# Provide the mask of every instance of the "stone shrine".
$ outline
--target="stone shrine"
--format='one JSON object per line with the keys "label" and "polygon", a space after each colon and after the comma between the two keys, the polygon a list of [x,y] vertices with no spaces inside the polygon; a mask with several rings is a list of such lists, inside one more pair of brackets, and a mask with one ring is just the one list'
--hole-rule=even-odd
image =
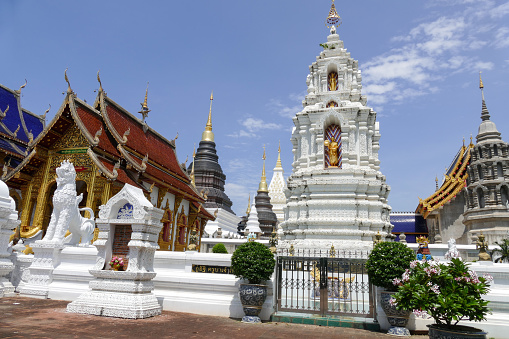
{"label": "stone shrine", "polygon": [[[99,229],[99,237],[94,243],[98,250],[97,262],[90,272],[96,278],[89,283],[90,290],[68,305],[67,310],[71,312],[125,318],[145,318],[161,314],[161,308],[153,292],[154,286],[152,280],[156,275],[153,268],[155,250],[159,248],[157,244],[158,236],[163,226],[161,221],[164,211],[153,206],[140,188],[126,184],[119,193],[110,199],[107,204],[100,207],[99,217],[96,222]],[[111,270],[109,263],[113,257],[121,257],[127,264],[127,269],[123,271]]]}
{"label": "stone shrine", "polygon": [[336,32],[336,26],[340,19],[333,4],[327,21],[332,27],[326,43],[322,44],[323,50],[309,68],[310,72],[306,81],[308,87],[302,110],[293,118],[294,126],[291,139],[294,156],[292,173],[287,181],[285,219],[280,228],[279,248],[289,248],[291,244],[296,249],[304,248],[319,249],[331,248],[331,243],[337,250],[356,249],[371,249],[373,237],[379,232],[388,236],[392,228],[389,218],[390,207],[387,201],[390,188],[386,183],[386,178],[380,171],[380,162],[378,158],[380,134],[375,111],[366,105],[367,99],[361,92],[361,72],[358,68],[358,62],[350,56]]}

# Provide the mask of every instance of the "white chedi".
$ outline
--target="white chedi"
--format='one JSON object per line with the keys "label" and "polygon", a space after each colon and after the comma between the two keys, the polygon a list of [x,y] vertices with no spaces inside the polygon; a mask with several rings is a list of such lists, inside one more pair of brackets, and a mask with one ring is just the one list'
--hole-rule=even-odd
{"label": "white chedi", "polygon": [[9,273],[13,271],[14,266],[10,259],[11,252],[9,253],[8,248],[9,238],[12,233],[12,230],[18,226],[20,222],[18,219],[18,215],[15,206],[15,202],[9,195],[9,190],[6,184],[0,180],[0,297],[5,296],[14,296],[14,287],[10,281],[6,278]]}
{"label": "white chedi", "polygon": [[250,233],[259,234],[263,233],[260,227],[260,223],[259,223],[257,211],[255,206],[255,202],[253,201],[246,226],[245,230],[244,231],[244,235],[249,235]]}
{"label": "white chedi", "polygon": [[[57,176],[56,180],[57,186],[53,196],[53,210],[46,234],[42,240],[43,243],[63,244],[65,235],[68,229],[71,233],[71,237],[68,244],[73,245],[77,245],[81,238],[81,246],[89,246],[92,239],[95,226],[93,209],[87,208],[79,208],[79,204],[83,198],[83,194],[77,196],[76,185],[76,172],[73,164],[66,160],[56,170]],[[80,211],[88,211],[92,218],[86,218],[80,215]]]}
{"label": "white chedi", "polygon": [[287,181],[285,217],[279,229],[280,241],[277,247],[288,248],[293,245],[295,249],[307,249],[328,248],[333,244],[336,249],[369,250],[372,246],[373,237],[379,232],[385,235],[390,234],[392,227],[389,217],[390,207],[387,201],[390,189],[385,177],[380,171],[380,162],[378,158],[380,134],[375,111],[366,105],[368,99],[361,94],[361,72],[358,67],[358,62],[350,56],[334,29],[329,36],[323,50],[309,68],[310,72],[307,78],[308,92],[303,103],[303,110],[293,118],[294,126],[291,138],[294,156],[292,173]]}

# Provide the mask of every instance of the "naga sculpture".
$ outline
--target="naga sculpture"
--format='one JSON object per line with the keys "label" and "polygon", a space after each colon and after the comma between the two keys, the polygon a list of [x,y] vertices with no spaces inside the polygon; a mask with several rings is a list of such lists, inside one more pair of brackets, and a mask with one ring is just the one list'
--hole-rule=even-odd
{"label": "naga sculpture", "polygon": [[[73,164],[66,160],[56,169],[57,177],[56,179],[57,185],[53,198],[53,209],[48,227],[45,235],[42,241],[57,244],[63,244],[65,235],[67,230],[71,231],[70,245],[77,245],[81,238],[81,246],[89,246],[92,239],[95,226],[93,210],[87,207],[83,208],[79,208],[79,204],[83,198],[83,194],[77,196],[76,185],[76,173]],[[91,218],[82,217],[80,211],[90,211]]]}

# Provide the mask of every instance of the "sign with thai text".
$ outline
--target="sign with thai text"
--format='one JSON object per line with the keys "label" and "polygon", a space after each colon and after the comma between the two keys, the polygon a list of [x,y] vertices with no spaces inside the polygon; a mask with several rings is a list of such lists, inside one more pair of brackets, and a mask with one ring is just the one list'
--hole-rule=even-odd
{"label": "sign with thai text", "polygon": [[193,263],[192,268],[192,272],[203,273],[207,273],[228,274],[233,274],[231,273],[231,269],[230,267],[222,266],[199,265],[194,265]]}

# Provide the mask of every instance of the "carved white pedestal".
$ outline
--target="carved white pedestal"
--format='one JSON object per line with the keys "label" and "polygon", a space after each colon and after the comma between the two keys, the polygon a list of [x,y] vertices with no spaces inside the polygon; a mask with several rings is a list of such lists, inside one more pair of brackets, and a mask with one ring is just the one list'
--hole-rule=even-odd
{"label": "carved white pedestal", "polygon": [[14,287],[6,277],[15,268],[10,258],[10,253],[8,250],[9,238],[12,233],[12,230],[19,225],[19,220],[17,220],[17,214],[14,200],[9,195],[9,190],[6,184],[0,180],[0,297],[5,296],[10,296],[14,294]]}
{"label": "carved white pedestal", "polygon": [[[89,271],[94,278],[89,284],[89,291],[84,293],[76,300],[69,304],[67,308],[68,312],[125,318],[145,318],[161,314],[161,308],[153,292],[154,286],[152,280],[156,274],[153,269],[154,255],[159,246],[157,244],[158,237],[163,225],[160,221],[163,215],[163,210],[154,207],[145,197],[141,189],[126,184],[119,193],[110,199],[107,204],[100,207],[99,217],[96,221],[99,231],[99,237],[94,243],[98,251],[97,261],[93,269]],[[128,244],[128,266],[126,271],[116,271],[110,270],[109,263],[112,257],[118,255],[114,251],[123,240],[117,238],[114,233],[123,229],[123,227],[130,228],[131,234]]]}
{"label": "carved white pedestal", "polygon": [[33,260],[29,268],[30,275],[27,284],[23,286],[19,289],[22,296],[38,298],[48,298],[48,287],[52,280],[52,274],[54,269],[59,263],[60,253],[65,246],[61,244],[54,244],[38,240],[32,246],[34,254]]}

